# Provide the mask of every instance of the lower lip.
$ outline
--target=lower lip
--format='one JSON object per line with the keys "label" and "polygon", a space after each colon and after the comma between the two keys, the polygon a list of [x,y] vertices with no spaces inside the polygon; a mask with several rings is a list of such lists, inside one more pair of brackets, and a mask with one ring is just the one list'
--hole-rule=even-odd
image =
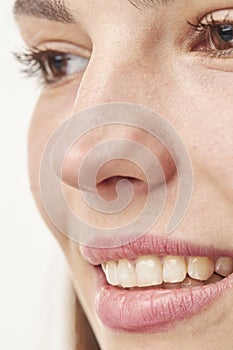
{"label": "lower lip", "polygon": [[99,317],[103,324],[111,329],[128,332],[134,332],[153,333],[165,331],[171,328],[178,322],[199,313],[212,303],[211,302],[222,295],[227,290],[233,287],[233,274],[216,283],[204,286],[179,289],[163,290],[158,289],[134,290],[121,289],[117,287],[111,286],[107,283],[105,276],[101,268],[94,268],[97,275],[97,284],[95,296],[95,309]]}

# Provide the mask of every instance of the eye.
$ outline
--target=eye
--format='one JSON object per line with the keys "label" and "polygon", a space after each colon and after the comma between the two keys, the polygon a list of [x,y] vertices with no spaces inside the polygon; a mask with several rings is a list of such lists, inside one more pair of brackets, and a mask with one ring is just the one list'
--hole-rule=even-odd
{"label": "eye", "polygon": [[89,59],[87,58],[72,54],[60,53],[49,54],[44,53],[41,61],[39,61],[42,69],[45,80],[49,83],[53,83],[59,80],[68,76],[76,74],[84,71],[88,65]]}
{"label": "eye", "polygon": [[229,24],[225,24],[221,25],[216,25],[212,28],[210,28],[210,41],[214,49],[221,50],[227,50],[231,48],[233,48],[233,25]]}
{"label": "eye", "polygon": [[23,71],[30,76],[38,75],[42,76],[43,80],[46,84],[54,84],[70,76],[78,74],[84,72],[89,62],[90,58],[85,56],[74,54],[50,50],[41,50],[35,49],[33,50],[28,50],[22,53],[16,53],[15,55],[19,62],[24,65]]}
{"label": "eye", "polygon": [[201,20],[197,19],[197,23],[193,24],[189,22],[187,23],[194,28],[196,32],[194,40],[195,44],[192,51],[198,51],[209,54],[213,57],[221,58],[219,57],[229,58],[233,58],[233,19],[230,20],[228,14],[222,19],[215,19],[214,16],[219,14],[212,13],[206,16]]}

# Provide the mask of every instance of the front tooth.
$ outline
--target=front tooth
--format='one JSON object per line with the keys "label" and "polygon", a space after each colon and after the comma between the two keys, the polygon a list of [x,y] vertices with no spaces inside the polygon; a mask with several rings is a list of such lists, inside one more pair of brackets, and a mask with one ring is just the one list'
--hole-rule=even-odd
{"label": "front tooth", "polygon": [[210,278],[214,272],[215,265],[213,260],[207,257],[192,257],[188,259],[188,272],[189,276],[195,279],[199,280],[204,281]]}
{"label": "front tooth", "polygon": [[136,262],[136,273],[137,285],[140,287],[144,287],[152,285],[158,285],[162,283],[162,263],[160,258],[153,256],[145,256],[143,257],[139,257]]}
{"label": "front tooth", "polygon": [[132,287],[137,285],[136,282],[136,276],[134,263],[126,259],[122,259],[118,261],[118,277],[119,283],[122,287],[127,288]]}
{"label": "front tooth", "polygon": [[117,286],[118,284],[119,286],[119,282],[117,274],[117,262],[115,261],[110,261],[105,264],[104,268],[106,276],[106,278],[109,284]]}
{"label": "front tooth", "polygon": [[215,266],[215,272],[222,276],[226,277],[226,276],[230,275],[233,271],[233,259],[229,257],[221,257],[216,261]]}
{"label": "front tooth", "polygon": [[101,265],[104,272],[105,274],[106,272],[106,264],[108,263],[104,262],[101,264]]}
{"label": "front tooth", "polygon": [[164,258],[163,275],[163,280],[164,282],[175,283],[183,281],[185,279],[187,272],[186,262],[184,258],[183,257],[173,256],[168,256]]}

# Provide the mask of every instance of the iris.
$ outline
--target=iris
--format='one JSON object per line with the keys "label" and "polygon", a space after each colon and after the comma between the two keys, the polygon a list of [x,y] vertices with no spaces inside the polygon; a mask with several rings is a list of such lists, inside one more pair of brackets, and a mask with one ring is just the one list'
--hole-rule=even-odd
{"label": "iris", "polygon": [[226,42],[232,42],[233,40],[233,25],[221,25],[219,26],[218,27],[218,34],[221,39],[222,40]]}

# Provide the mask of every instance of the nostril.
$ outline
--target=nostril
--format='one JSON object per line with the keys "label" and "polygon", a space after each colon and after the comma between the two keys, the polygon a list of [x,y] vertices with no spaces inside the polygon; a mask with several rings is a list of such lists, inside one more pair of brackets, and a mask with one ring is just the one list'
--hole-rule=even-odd
{"label": "nostril", "polygon": [[138,178],[130,176],[113,176],[103,179],[101,182],[97,183],[97,190],[99,194],[103,199],[111,201],[116,200],[118,195],[117,190],[117,186],[118,182],[122,180],[126,180],[130,182],[133,187],[134,196],[135,195],[143,195],[141,194],[147,195],[148,193],[148,184],[144,181]]}
{"label": "nostril", "polygon": [[132,182],[137,180],[140,181],[146,181],[146,178],[144,173],[142,169],[136,164],[127,159],[113,159],[102,166],[99,170],[96,177],[96,184],[98,185],[105,181],[106,179],[106,184],[110,184],[114,183],[114,184],[123,179],[124,179],[128,180]]}
{"label": "nostril", "polygon": [[101,186],[116,185],[118,181],[125,179],[131,182],[132,183],[138,181],[143,181],[136,178],[128,176],[120,176],[115,175],[117,176],[112,176],[104,178],[98,183],[97,182],[97,187]]}
{"label": "nostril", "polygon": [[[95,156],[89,157],[89,146],[94,142],[89,138],[87,143],[78,143],[74,144],[67,154],[62,169],[62,179],[64,182],[72,187],[80,189],[81,188],[79,174],[81,163],[84,170],[82,172],[83,175],[82,180],[84,180],[82,188],[97,188],[101,183],[101,186],[105,185],[111,186],[121,179],[128,179],[138,187],[139,187],[139,180],[143,182],[150,182],[150,188],[159,186],[166,181],[167,183],[173,178],[177,171],[175,163],[170,154],[164,147],[159,144],[148,144],[147,146],[151,156],[155,158],[160,167],[156,167],[153,161],[150,162],[142,157],[140,159],[140,151],[136,149],[135,154],[137,154],[136,161],[133,156],[131,161],[132,152],[135,150],[129,149],[123,149],[127,157],[124,154],[121,159],[118,155],[115,159],[115,153],[111,153],[114,150],[108,149],[103,154],[100,152]],[[103,164],[105,153],[108,153],[108,158],[112,155],[112,159],[107,161]],[[123,144],[124,147],[128,146]]]}

